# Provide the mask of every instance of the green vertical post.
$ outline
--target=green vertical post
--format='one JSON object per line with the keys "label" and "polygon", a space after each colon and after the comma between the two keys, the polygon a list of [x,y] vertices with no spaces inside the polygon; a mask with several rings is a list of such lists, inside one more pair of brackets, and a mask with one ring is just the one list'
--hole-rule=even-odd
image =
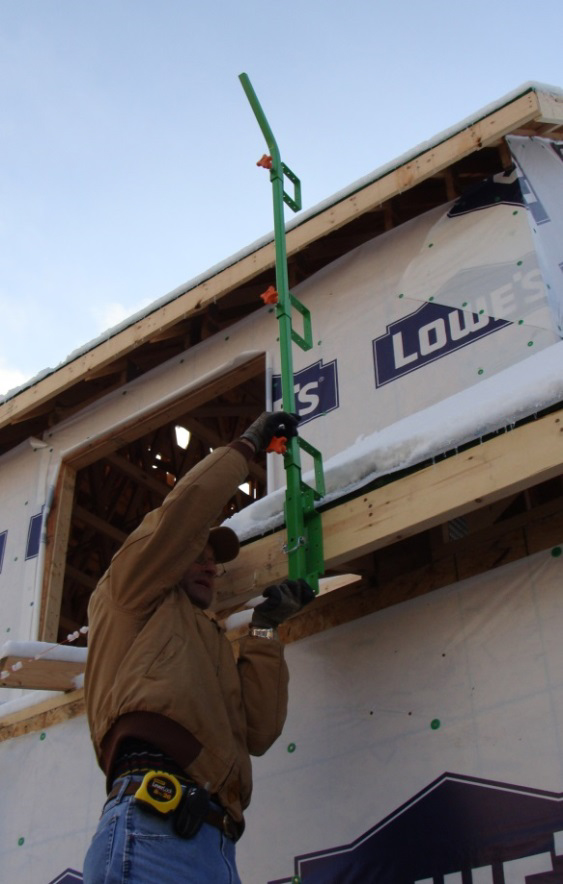
{"label": "green vertical post", "polygon": [[[312,334],[309,310],[290,292],[289,285],[285,233],[284,202],[294,211],[301,210],[301,191],[299,178],[282,162],[275,138],[247,75],[242,73],[239,78],[267,144],[271,158],[270,179],[272,186],[274,220],[276,289],[278,294],[276,313],[279,324],[283,411],[297,412],[294,387],[292,342],[306,350],[312,348]],[[324,562],[321,519],[313,504],[325,494],[321,453],[300,437],[289,440],[284,460],[286,475],[285,517],[287,533],[288,572],[291,579],[305,578],[317,593],[318,579],[324,571]],[[300,449],[306,451],[314,460],[315,486],[310,486],[302,481]],[[292,325],[292,309],[298,310],[303,324],[303,335],[296,332]],[[284,190],[285,177],[293,184],[294,192],[292,197]]]}

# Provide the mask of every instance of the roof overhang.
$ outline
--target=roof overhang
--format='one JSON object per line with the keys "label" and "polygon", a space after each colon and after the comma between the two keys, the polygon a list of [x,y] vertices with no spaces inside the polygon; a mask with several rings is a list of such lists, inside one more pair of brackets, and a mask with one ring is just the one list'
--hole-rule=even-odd
{"label": "roof overhang", "polygon": [[[0,451],[6,450],[32,434],[38,435],[48,425],[126,381],[125,365],[140,350],[177,338],[178,347],[186,320],[217,307],[233,293],[246,286],[250,287],[273,270],[275,259],[273,236],[269,235],[242,252],[155,302],[150,307],[78,350],[56,368],[47,370],[22,387],[10,392],[0,407]],[[389,207],[395,197],[413,201],[411,215],[424,210],[428,205],[423,201],[419,209],[415,206],[417,189],[430,179],[443,178],[445,183],[442,201],[448,197],[448,170],[464,159],[492,147],[509,155],[503,140],[507,134],[532,135],[563,139],[563,93],[550,87],[530,83],[382,168],[295,219],[287,228],[287,253],[291,263],[326,239],[333,243],[335,235],[350,236],[349,246],[341,241],[340,254],[358,244],[357,236],[366,238],[365,226],[358,232],[362,219],[382,215],[382,230],[394,225]],[[164,349],[161,356],[157,353],[151,360],[166,361],[168,351]],[[63,406],[58,398],[72,390],[72,396]]]}

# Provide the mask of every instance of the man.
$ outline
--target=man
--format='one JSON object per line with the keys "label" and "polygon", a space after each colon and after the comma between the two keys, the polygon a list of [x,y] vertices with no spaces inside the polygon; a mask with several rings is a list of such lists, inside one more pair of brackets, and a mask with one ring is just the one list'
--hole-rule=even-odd
{"label": "man", "polygon": [[238,537],[227,527],[212,528],[223,507],[247,476],[249,459],[267,448],[274,435],[291,438],[297,434],[297,417],[282,412],[262,415],[237,441],[215,450],[181,479],[159,508],[149,513],[117,552],[93,594],[89,606],[89,651],[85,682],[86,703],[91,734],[98,761],[107,778],[108,799],[85,861],[84,882],[94,884],[128,881],[137,884],[159,884],[240,882],[235,863],[235,843],[244,829],[243,812],[250,802],[252,784],[250,754],[262,755],[280,734],[286,717],[288,673],[275,626],[314,598],[306,581],[290,581],[265,591],[266,600],[254,610],[249,635],[242,640],[237,663],[222,629],[207,609],[212,601],[217,563],[231,561],[238,553]]}

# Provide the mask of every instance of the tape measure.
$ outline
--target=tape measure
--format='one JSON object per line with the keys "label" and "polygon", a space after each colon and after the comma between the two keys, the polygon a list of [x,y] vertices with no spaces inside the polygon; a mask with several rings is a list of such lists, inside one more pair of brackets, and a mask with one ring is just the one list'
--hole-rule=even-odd
{"label": "tape measure", "polygon": [[171,774],[161,771],[148,771],[134,796],[137,801],[147,807],[156,811],[161,814],[167,815],[176,809],[182,797],[182,787],[177,778]]}

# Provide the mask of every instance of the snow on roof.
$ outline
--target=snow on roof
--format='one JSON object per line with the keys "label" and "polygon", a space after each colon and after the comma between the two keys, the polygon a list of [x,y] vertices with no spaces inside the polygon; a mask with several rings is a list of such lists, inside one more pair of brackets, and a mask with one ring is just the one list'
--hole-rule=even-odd
{"label": "snow on roof", "polygon": [[[322,505],[358,491],[378,478],[416,465],[503,428],[513,427],[515,423],[563,400],[563,340],[475,385],[368,436],[359,438],[354,445],[327,460],[324,465],[326,496],[321,500]],[[282,488],[252,504],[224,522],[234,530],[243,542],[281,527],[283,523],[284,488]],[[313,473],[303,475],[304,482],[314,485]]]}
{"label": "snow on roof", "polygon": [[47,691],[39,690],[37,691],[29,692],[14,699],[0,703],[0,719],[4,718],[12,714],[20,711],[40,704],[50,699],[55,699],[61,696],[61,692],[53,691]]}
{"label": "snow on roof", "polygon": [[[394,160],[383,165],[325,200],[302,212],[285,225],[287,230],[294,229],[327,209],[409,162],[426,151],[433,148],[519,97],[531,91],[542,92],[563,97],[563,90],[549,85],[529,81],[507,94],[426,141],[419,144]],[[145,308],[131,315],[124,320],[73,351],[55,367],[46,368],[25,383],[7,392],[4,396],[0,396],[0,404],[13,398],[26,389],[35,385],[46,377],[89,352],[137,322],[227,269],[274,240],[273,230],[229,257],[153,302]]]}

